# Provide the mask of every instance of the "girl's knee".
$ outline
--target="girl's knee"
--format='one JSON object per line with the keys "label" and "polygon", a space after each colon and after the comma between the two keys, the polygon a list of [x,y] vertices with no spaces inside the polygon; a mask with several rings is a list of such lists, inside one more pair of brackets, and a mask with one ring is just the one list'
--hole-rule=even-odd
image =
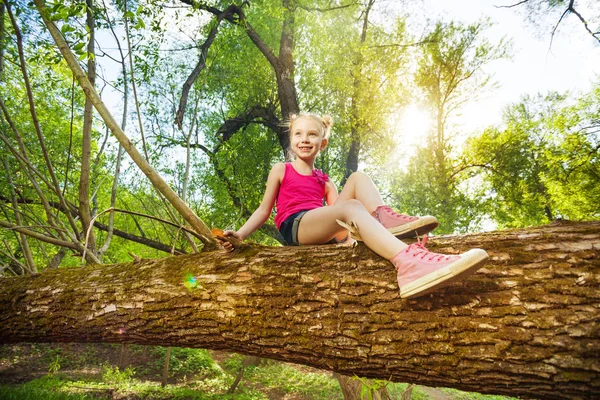
{"label": "girl's knee", "polygon": [[342,202],[336,204],[339,208],[342,213],[345,217],[351,217],[351,216],[361,212],[368,212],[365,207],[363,203],[358,200],[354,199],[349,199]]}
{"label": "girl's knee", "polygon": [[368,175],[362,172],[358,171],[354,172],[353,172],[348,179],[358,179],[365,178],[365,177],[370,179]]}

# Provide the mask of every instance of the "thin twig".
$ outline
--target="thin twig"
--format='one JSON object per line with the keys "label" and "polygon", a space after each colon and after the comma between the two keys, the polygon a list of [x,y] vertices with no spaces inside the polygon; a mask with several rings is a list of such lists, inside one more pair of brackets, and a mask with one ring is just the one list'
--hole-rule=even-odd
{"label": "thin twig", "polygon": [[85,236],[84,248],[82,256],[82,265],[85,261],[85,258],[88,247],[88,240],[91,232],[94,226],[94,223],[97,218],[104,213],[108,212],[113,210],[113,208],[111,207],[99,213],[93,217],[90,221],[90,223]]}
{"label": "thin twig", "polygon": [[[66,207],[66,201],[60,190],[60,186],[47,150],[37,115],[30,82],[26,66],[21,32],[14,16],[11,10],[9,3],[6,3],[6,10],[11,20],[17,41],[17,47],[19,56],[20,66],[24,80],[32,120],[35,130],[47,168],[51,178],[60,202]],[[67,214],[67,218],[77,239],[79,239],[79,232],[74,220]]]}
{"label": "thin twig", "polygon": [[127,0],[124,0],[124,11],[125,33],[126,38],[128,47],[129,48],[128,55],[130,67],[130,71],[132,88],[134,96],[134,102],[136,107],[136,111],[142,143],[142,148],[146,159],[149,163],[149,157],[148,155],[143,126],[137,93],[136,83],[134,73],[134,66],[133,62],[132,49],[130,40],[128,19],[127,14]]}
{"label": "thin twig", "polygon": [[[558,21],[554,27],[551,34],[551,38],[548,51],[550,52],[555,34],[558,27],[563,19],[569,12],[571,8],[570,9],[571,6],[568,7],[562,14]],[[575,0],[571,0],[571,5],[572,3]]]}
{"label": "thin twig", "polygon": [[511,8],[516,7],[523,4],[528,2],[530,0],[523,0],[519,2],[511,5],[503,6],[493,6],[496,8]]}

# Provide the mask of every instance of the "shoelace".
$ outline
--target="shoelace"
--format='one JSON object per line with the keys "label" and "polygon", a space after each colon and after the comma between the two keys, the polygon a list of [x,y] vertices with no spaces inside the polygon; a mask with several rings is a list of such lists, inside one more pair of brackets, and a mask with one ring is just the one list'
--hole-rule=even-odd
{"label": "shoelace", "polygon": [[422,240],[417,236],[417,242],[412,244],[406,249],[407,253],[412,252],[412,257],[418,257],[423,260],[428,257],[428,261],[434,261],[432,260],[440,261],[447,260],[451,258],[447,255],[432,252],[426,249],[425,245],[428,239],[428,235],[424,235]]}
{"label": "shoelace", "polygon": [[401,219],[410,219],[410,217],[409,216],[404,214],[400,214],[394,211],[391,207],[387,206],[384,206],[383,209],[384,210],[389,213],[394,217],[398,217]]}

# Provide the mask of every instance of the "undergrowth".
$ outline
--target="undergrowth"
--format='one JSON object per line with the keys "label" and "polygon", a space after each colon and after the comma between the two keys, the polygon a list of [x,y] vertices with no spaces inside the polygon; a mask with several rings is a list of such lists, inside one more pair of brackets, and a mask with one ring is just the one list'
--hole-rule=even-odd
{"label": "undergrowth", "polygon": [[[129,366],[122,368],[117,367],[122,345],[99,344],[89,345],[65,344],[23,344],[0,347],[0,400],[47,400],[116,399],[149,400],[170,399],[202,400],[209,399],[264,400],[286,398],[308,400],[342,400],[343,396],[337,381],[330,372],[316,370],[312,368],[266,360],[255,366],[246,367],[243,378],[233,395],[227,393],[242,368],[244,355],[219,353],[216,361],[207,350],[197,349],[171,348],[168,384],[162,388],[160,381],[167,348],[129,345]],[[469,400],[505,400],[510,398],[499,396],[487,396],[450,389],[439,389],[454,399]],[[392,399],[399,399],[408,384],[373,381],[386,387]],[[429,400],[429,396],[416,385],[412,392],[412,400]],[[371,388],[363,388],[364,393],[372,392]]]}

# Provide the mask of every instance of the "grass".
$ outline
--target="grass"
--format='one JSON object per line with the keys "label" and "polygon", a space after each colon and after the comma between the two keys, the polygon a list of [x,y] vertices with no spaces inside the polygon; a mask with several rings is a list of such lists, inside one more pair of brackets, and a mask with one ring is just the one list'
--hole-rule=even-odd
{"label": "grass", "polygon": [[[176,348],[171,349],[169,384],[161,388],[160,380],[166,349],[162,347],[129,346],[131,366],[121,369],[116,366],[121,349],[121,345],[97,344],[92,345],[70,344],[22,344],[0,347],[0,399],[30,400],[113,399],[153,400],[163,399],[209,400],[261,400],[285,398],[308,400],[342,400],[343,396],[337,380],[328,372],[302,366],[270,361],[264,362],[258,366],[247,366],[244,376],[234,395],[226,394],[242,367],[244,357],[236,354],[216,353],[216,360],[208,350]],[[510,397],[484,395],[464,392],[452,389],[439,389],[454,399],[469,400],[506,400]],[[381,385],[387,387],[392,399],[398,399],[408,385],[400,383],[389,383],[382,381]],[[412,400],[429,400],[429,395],[416,386],[412,392]]]}
{"label": "grass", "polygon": [[443,388],[441,390],[450,395],[457,400],[513,400],[514,398],[506,396],[494,395],[486,395],[474,392],[463,392],[459,390],[450,388]]}
{"label": "grass", "polygon": [[337,381],[329,374],[306,372],[286,364],[269,361],[265,366],[257,367],[249,367],[245,375],[246,379],[257,383],[266,388],[275,389],[284,393],[295,393],[300,395],[307,399],[344,399]]}

